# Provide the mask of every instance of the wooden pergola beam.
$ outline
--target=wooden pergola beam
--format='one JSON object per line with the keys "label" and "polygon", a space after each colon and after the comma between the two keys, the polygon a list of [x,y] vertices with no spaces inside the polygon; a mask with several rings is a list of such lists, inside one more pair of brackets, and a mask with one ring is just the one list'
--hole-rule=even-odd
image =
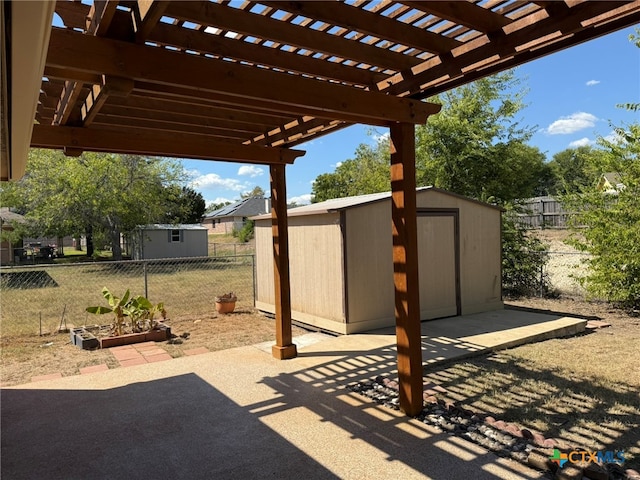
{"label": "wooden pergola beam", "polygon": [[137,0],[136,5],[132,12],[133,14],[133,25],[137,42],[141,43],[145,41],[150,33],[158,23],[167,7],[170,2],[157,0]]}
{"label": "wooden pergola beam", "polygon": [[108,76],[102,76],[102,83],[98,85],[94,85],[85,100],[81,108],[82,123],[84,127],[89,126],[93,121],[99,112],[109,96],[125,97],[129,95],[133,89],[134,85],[133,81],[125,78]]}
{"label": "wooden pergola beam", "polygon": [[102,36],[106,34],[116,12],[118,4],[118,0],[94,0],[86,19],[85,31],[98,36]]}
{"label": "wooden pergola beam", "polygon": [[420,317],[417,224],[414,126],[410,124],[398,124],[390,126],[391,154],[392,221],[396,327],[400,407],[408,416],[415,416],[422,410],[423,404],[422,355]]}
{"label": "wooden pergola beam", "polygon": [[[626,2],[620,1],[610,1],[608,2],[584,2],[569,8],[564,2],[553,2],[549,7],[549,13],[536,12],[511,23],[507,26],[492,33],[478,38],[459,48],[455,56],[451,56],[443,61],[436,59],[427,60],[424,64],[413,69],[391,76],[379,88],[392,95],[407,94],[411,95],[427,90],[424,86],[439,79],[448,77],[453,79],[467,76],[464,72],[480,62],[487,62],[482,69],[486,77],[492,64],[498,66],[496,72],[507,68],[500,62],[522,55],[528,51],[524,46],[536,40],[557,32],[569,33],[581,29],[582,19],[595,17],[610,10],[613,5],[625,6]],[[593,36],[592,30],[589,39]],[[626,16],[627,21],[631,18]]]}
{"label": "wooden pergola beam", "polygon": [[[424,123],[429,115],[439,110],[438,105],[353,88],[312,79],[252,68],[247,66],[146,46],[86,35],[54,28],[51,33],[47,61],[48,66],[76,69],[87,72],[118,76],[160,84],[182,87],[186,86],[202,91],[209,91],[233,97],[248,105],[266,98],[281,105],[302,108],[311,116],[329,116],[334,119],[376,125],[388,125],[393,122]],[[164,65],[173,65],[170,70]],[[313,115],[316,111],[322,115]]]}
{"label": "wooden pergola beam", "polygon": [[[410,47],[416,48],[438,54],[447,52],[461,44],[458,40],[436,34],[428,30],[418,28],[408,24],[404,24],[394,19],[358,8],[339,2],[309,2],[291,1],[287,2],[267,1],[262,3],[277,8],[283,9],[297,14],[342,26]],[[485,11],[482,7],[476,8]]]}
{"label": "wooden pergola beam", "polygon": [[272,355],[277,359],[289,359],[297,356],[297,349],[292,340],[292,321],[290,291],[289,256],[288,249],[288,226],[286,192],[285,166],[273,164],[270,167],[271,207],[274,268],[274,278],[276,326],[276,343],[272,347]]}
{"label": "wooden pergola beam", "polygon": [[187,45],[189,49],[218,56],[238,59],[260,65],[266,65],[287,71],[359,85],[372,86],[386,78],[386,75],[366,69],[353,68],[336,62],[329,62],[305,55],[298,54],[254,44],[247,42],[242,42],[219,35],[212,35],[199,30],[190,30],[174,25],[159,23],[149,35],[148,40],[154,42],[179,47]]}
{"label": "wooden pergola beam", "polygon": [[463,25],[471,29],[487,33],[503,27],[511,23],[509,19],[488,9],[469,2],[419,1],[403,1],[403,3],[415,9],[423,11],[437,16],[443,19],[451,20],[458,24]]}
{"label": "wooden pergola beam", "polygon": [[292,164],[297,157],[304,155],[305,151],[280,148],[242,145],[214,140],[206,136],[186,133],[175,133],[169,136],[162,132],[134,132],[127,130],[78,128],[57,126],[34,125],[31,146],[37,148],[63,149],[67,147],[89,151],[122,153],[140,155],[173,157],[261,164]]}
{"label": "wooden pergola beam", "polygon": [[275,124],[282,124],[289,121],[288,117],[244,111],[236,107],[208,104],[199,99],[190,102],[159,95],[153,97],[141,95],[135,91],[126,98],[111,97],[108,105],[125,107],[148,111],[150,116],[157,112],[188,115],[195,118],[200,117],[204,119],[217,119],[232,125],[237,124],[247,124],[258,127],[263,131],[270,129]]}
{"label": "wooden pergola beam", "polygon": [[252,13],[210,2],[182,2],[178,1],[171,4],[166,11],[166,15],[174,18],[212,26],[223,30],[227,30],[245,35],[267,39],[277,42],[328,54],[355,61],[399,71],[421,63],[420,59],[374,46],[332,35],[328,35],[323,32]]}

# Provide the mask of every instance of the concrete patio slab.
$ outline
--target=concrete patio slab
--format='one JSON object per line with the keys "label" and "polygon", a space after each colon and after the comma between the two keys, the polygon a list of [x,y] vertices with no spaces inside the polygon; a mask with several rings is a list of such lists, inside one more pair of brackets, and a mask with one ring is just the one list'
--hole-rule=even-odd
{"label": "concrete patio slab", "polygon": [[[446,434],[350,392],[347,385],[379,375],[394,375],[396,358],[394,336],[387,331],[340,337],[314,334],[299,339],[299,357],[279,362],[258,346],[243,347],[85,375],[54,379],[1,389],[2,451],[1,478],[94,479],[98,478],[245,479],[249,478],[364,479],[542,479],[544,475],[510,460],[500,458],[460,438]],[[423,324],[424,359],[461,356],[515,340],[509,336],[492,342],[488,336],[491,318],[482,316],[469,319],[447,319]],[[510,323],[523,335],[559,318],[523,317],[517,312]],[[505,317],[494,321],[501,335],[512,329]]]}

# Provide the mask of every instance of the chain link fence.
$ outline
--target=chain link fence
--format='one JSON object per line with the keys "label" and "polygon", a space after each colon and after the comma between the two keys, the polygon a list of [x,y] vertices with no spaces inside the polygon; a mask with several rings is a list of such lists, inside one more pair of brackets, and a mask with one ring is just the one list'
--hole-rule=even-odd
{"label": "chain link fence", "polygon": [[[553,293],[571,297],[577,297],[581,298],[585,296],[585,289],[580,285],[579,278],[586,275],[588,266],[585,261],[592,257],[587,253],[571,251],[550,251],[546,253],[548,260],[546,264],[540,271],[538,280],[539,286],[537,290],[539,296],[543,296],[548,290]],[[536,255],[532,251],[531,255]]]}
{"label": "chain link fence", "polygon": [[99,262],[68,264],[42,264],[30,266],[4,267],[0,270],[0,328],[2,336],[51,332],[58,329],[63,319],[69,324],[77,325],[92,324],[109,324],[113,318],[109,315],[93,315],[86,312],[86,306],[107,305],[101,293],[105,286],[115,295],[121,297],[128,288],[132,295],[143,295],[154,303],[163,302],[170,318],[195,317],[215,312],[214,297],[226,293],[233,292],[238,296],[237,308],[253,308],[255,295],[255,263],[253,255],[236,255],[232,256],[112,262]]}

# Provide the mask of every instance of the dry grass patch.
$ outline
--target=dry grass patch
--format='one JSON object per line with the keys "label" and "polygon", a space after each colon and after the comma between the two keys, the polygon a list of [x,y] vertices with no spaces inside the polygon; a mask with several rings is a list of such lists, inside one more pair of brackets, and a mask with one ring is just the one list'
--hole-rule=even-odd
{"label": "dry grass patch", "polygon": [[425,369],[426,379],[447,389],[448,393],[439,396],[464,404],[474,411],[487,414],[542,433],[546,437],[557,438],[568,446],[577,446],[592,450],[624,450],[627,468],[640,469],[640,349],[640,319],[628,316],[605,305],[563,300],[533,300],[518,302],[522,306],[542,306],[548,310],[600,317],[610,322],[613,326],[591,334],[565,339],[558,339],[532,344],[442,367],[435,366]]}
{"label": "dry grass patch", "polygon": [[[26,335],[4,336],[0,339],[1,343],[0,357],[2,364],[1,385],[6,386],[27,383],[35,376],[61,372],[63,376],[78,375],[81,368],[94,365],[105,364],[110,368],[119,368],[119,363],[108,349],[91,351],[84,350],[72,345],[68,333],[56,334],[42,336]],[[157,343],[175,358],[185,355],[184,351],[205,346],[210,352],[275,340],[275,321],[250,308],[239,308],[233,314],[219,315],[214,312],[209,314],[177,317],[167,321],[176,337],[171,341]],[[291,331],[295,337],[308,332],[294,326]],[[181,336],[189,337],[184,340]]]}

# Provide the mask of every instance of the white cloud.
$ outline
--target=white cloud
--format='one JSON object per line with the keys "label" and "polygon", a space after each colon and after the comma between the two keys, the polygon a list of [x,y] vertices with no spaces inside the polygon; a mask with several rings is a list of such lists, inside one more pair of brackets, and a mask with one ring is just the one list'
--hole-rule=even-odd
{"label": "white cloud", "polygon": [[203,188],[221,188],[240,192],[246,190],[247,186],[246,183],[241,182],[236,179],[228,178],[223,178],[217,174],[213,173],[208,173],[210,174],[201,175],[193,179],[191,183],[194,187]]}
{"label": "white cloud", "polygon": [[593,86],[598,84],[601,83],[599,80],[590,80],[586,82],[587,87],[588,86]]}
{"label": "white cloud", "polygon": [[570,148],[575,148],[589,145],[593,143],[589,138],[585,137],[581,138],[581,139],[570,142],[569,145]]}
{"label": "white cloud", "polygon": [[336,162],[335,164],[331,164],[330,167],[335,169],[339,167],[344,163],[340,161]]}
{"label": "white cloud", "polygon": [[238,175],[243,176],[248,176],[252,178],[263,175],[264,173],[264,169],[253,165],[247,166],[248,165],[244,165],[240,167],[238,171]]}
{"label": "white cloud", "polygon": [[619,144],[623,142],[624,138],[616,132],[612,131],[607,135],[603,137],[603,139],[610,143]]}
{"label": "white cloud", "polygon": [[295,203],[298,205],[310,204],[312,195],[310,194],[305,194],[300,196],[290,197],[287,201],[287,203]]}
{"label": "white cloud", "polygon": [[549,125],[546,130],[546,133],[553,135],[562,134],[570,134],[586,128],[594,127],[597,117],[589,113],[583,112],[578,112],[568,116],[562,117]]}

